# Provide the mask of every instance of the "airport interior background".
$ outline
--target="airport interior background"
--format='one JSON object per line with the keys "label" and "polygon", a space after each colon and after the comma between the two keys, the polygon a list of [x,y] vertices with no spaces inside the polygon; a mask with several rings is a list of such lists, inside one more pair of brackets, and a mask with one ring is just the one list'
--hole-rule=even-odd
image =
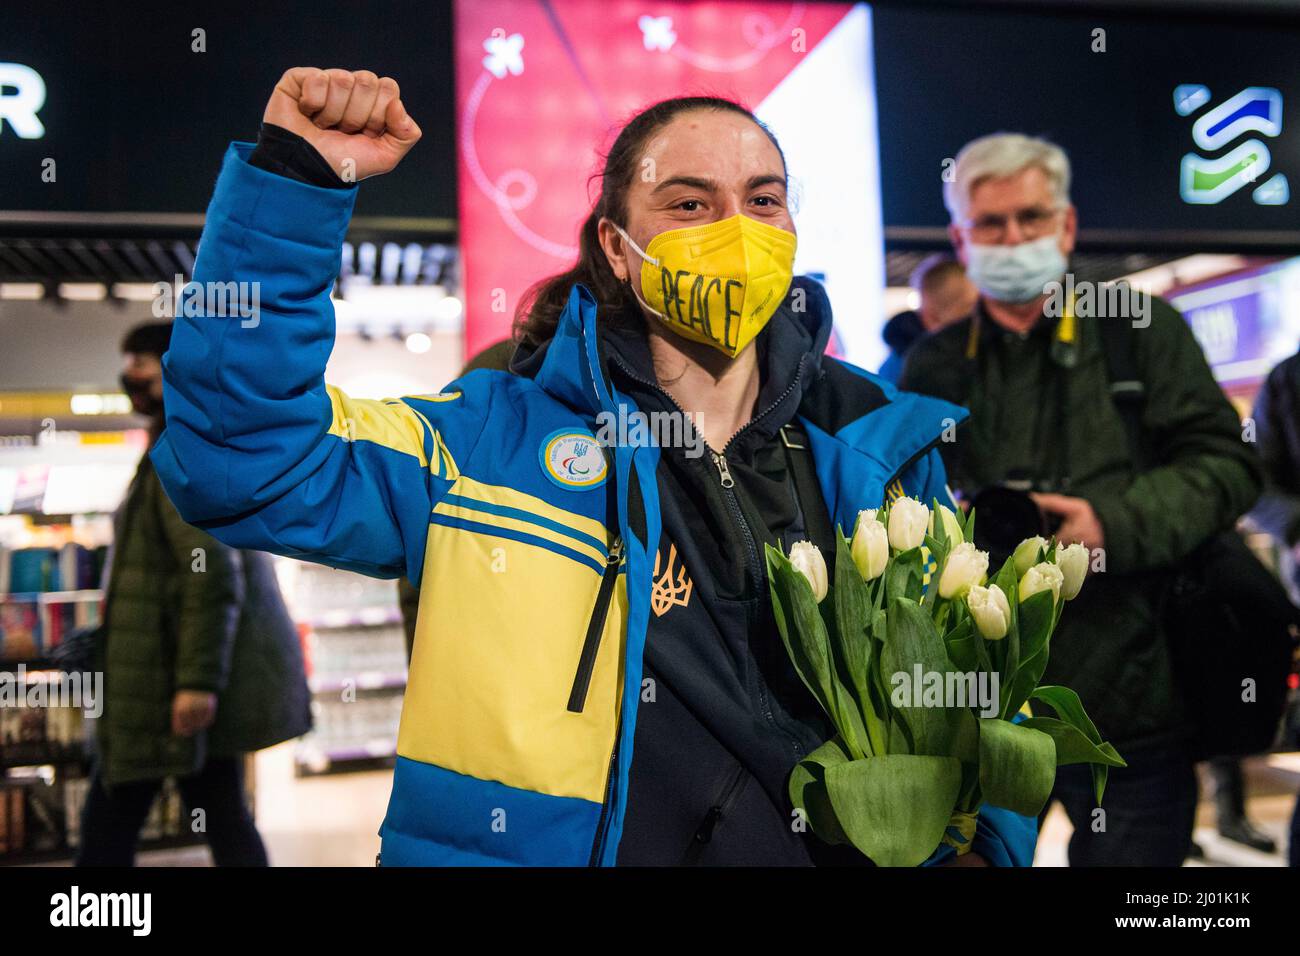
{"label": "airport interior background", "polygon": [[[195,264],[206,201],[229,140],[254,140],[266,92],[288,64],[368,66],[395,76],[426,135],[400,174],[363,185],[334,293],[338,337],[327,378],[362,398],[436,392],[456,377],[468,356],[509,335],[512,306],[530,283],[562,268],[586,205],[601,135],[637,104],[688,89],[742,96],[784,141],[799,200],[800,271],[824,280],[836,310],[834,352],[874,371],[885,358],[884,320],[917,304],[908,278],[923,259],[948,248],[943,172],[964,141],[1000,129],[1049,136],[1071,155],[1080,234],[1071,269],[1078,281],[1127,281],[1173,302],[1191,325],[1219,382],[1245,417],[1266,373],[1300,346],[1300,199],[1287,186],[1300,178],[1300,24],[1275,18],[1268,3],[1139,4],[751,3],[527,2],[387,3],[388,17],[348,16],[349,36],[325,28],[349,4],[320,0],[316,14],[279,18],[272,3],[240,14],[216,4],[199,18],[147,1],[128,19],[91,5],[7,10],[0,40],[0,93],[37,73],[46,98],[40,133],[0,126],[0,668],[40,671],[66,633],[96,621],[103,597],[98,580],[115,513],[149,438],[118,385],[122,334],[174,305]],[[258,824],[275,864],[372,865],[388,793],[407,658],[396,584],[283,558],[276,567],[308,661],[315,725],[310,734],[247,759]],[[75,710],[0,717],[0,864],[66,863],[74,850],[87,781],[86,727]],[[1212,783],[1204,778],[1193,865],[1283,865],[1287,824],[1300,782],[1294,728],[1275,751],[1245,761],[1249,817],[1279,848],[1268,854],[1219,837]],[[178,793],[165,788],[146,826],[141,863],[206,866],[209,851],[183,833]],[[1236,139],[1269,157],[1248,183],[1215,177],[1225,148],[1196,119],[1221,107],[1264,117]],[[1036,864],[1063,866],[1070,825],[1057,808],[1044,823]],[[45,184],[18,186],[14,169],[50,161]],[[165,122],[141,129],[134,104],[154,101]],[[803,29],[807,48],[794,54],[775,42]],[[1250,543],[1271,562],[1273,543],[1256,533]]]}

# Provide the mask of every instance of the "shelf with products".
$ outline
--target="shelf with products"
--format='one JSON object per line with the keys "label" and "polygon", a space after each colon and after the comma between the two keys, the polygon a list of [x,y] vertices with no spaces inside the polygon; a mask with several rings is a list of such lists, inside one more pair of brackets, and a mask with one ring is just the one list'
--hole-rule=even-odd
{"label": "shelf with products", "polygon": [[[80,822],[91,784],[93,723],[102,686],[98,686],[93,697],[72,696],[65,688],[58,697],[52,689],[33,707],[30,698],[16,699],[10,681],[0,687],[0,866],[36,864],[71,859],[80,844]],[[163,781],[139,837],[138,851],[194,846],[203,842],[202,834],[191,831],[176,781],[169,778]],[[53,685],[66,677],[59,671],[28,672],[21,675],[26,685]],[[254,806],[256,782],[252,755],[245,756],[244,781],[247,805]]]}
{"label": "shelf with products", "polygon": [[0,865],[49,861],[70,856],[77,846],[80,816],[88,788],[90,727],[83,708],[64,702],[57,687],[64,675],[54,670],[29,670],[19,664],[17,675],[6,673],[0,686]]}
{"label": "shelf with products", "polygon": [[99,623],[105,595],[98,586],[108,548],[104,545],[88,548],[76,541],[68,541],[56,548],[45,546],[12,549],[0,544],[0,664],[50,657],[70,633]]}
{"label": "shelf with products", "polygon": [[[80,819],[91,782],[93,725],[103,688],[78,700],[88,709],[28,701],[40,688],[83,677],[102,680],[102,675],[63,674],[56,659],[65,638],[74,630],[101,623],[105,595],[99,588],[113,535],[113,512],[121,503],[147,443],[143,430],[59,434],[56,439],[25,444],[0,442],[0,866],[32,864],[69,859],[80,845]],[[198,845],[203,836],[191,832],[175,780],[163,782],[140,836],[140,851]],[[245,786],[251,807],[256,784],[251,757],[245,761]],[[5,699],[15,697],[14,687],[22,687],[23,701]]]}
{"label": "shelf with products", "polygon": [[72,856],[77,846],[80,818],[88,786],[91,724],[100,687],[82,697],[82,675],[67,675],[42,661],[30,660],[0,667],[0,865],[47,862]]}
{"label": "shelf with products", "polygon": [[[102,714],[102,675],[66,674],[56,669],[38,669],[23,664],[0,674],[0,866],[33,864],[70,859],[80,844],[80,822],[91,783],[94,720]],[[196,845],[202,842],[202,835],[191,832],[175,780],[165,780],[141,832],[138,846],[140,851]],[[252,757],[245,761],[245,785],[251,807],[255,784]],[[82,678],[96,680],[88,689]]]}
{"label": "shelf with products", "polygon": [[403,695],[407,677],[406,647],[396,587],[393,581],[375,579],[338,569],[284,559],[276,564],[283,592],[303,637],[315,727],[295,745],[295,764],[298,774],[314,774],[366,765],[394,756]]}
{"label": "shelf with products", "polygon": [[104,512],[59,516],[15,514],[0,516],[0,667],[50,658],[68,634],[79,629],[99,624],[104,594],[99,587],[112,533],[112,518]]}
{"label": "shelf with products", "polygon": [[[81,818],[91,783],[89,773],[46,766],[33,766],[8,770],[0,778],[0,867],[43,864],[66,861],[74,856],[81,843]],[[165,780],[140,831],[138,851],[194,846],[203,842],[202,834],[194,833],[188,826],[184,805],[175,781]]]}
{"label": "shelf with products", "polygon": [[57,669],[36,669],[20,664],[17,668],[0,676],[0,770],[43,765],[55,766],[84,764],[88,753],[89,720],[98,716],[103,684],[92,675],[66,675]]}

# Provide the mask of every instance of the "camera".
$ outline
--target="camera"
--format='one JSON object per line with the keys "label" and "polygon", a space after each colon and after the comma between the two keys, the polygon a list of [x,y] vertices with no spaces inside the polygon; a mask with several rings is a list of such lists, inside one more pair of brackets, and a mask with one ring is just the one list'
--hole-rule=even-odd
{"label": "camera", "polygon": [[1031,483],[1007,481],[1000,484],[986,486],[969,498],[971,507],[977,514],[974,538],[976,548],[989,552],[991,568],[998,568],[1011,556],[1021,541],[1034,536],[1050,537],[1060,527],[1061,517],[1043,512],[1030,496]]}

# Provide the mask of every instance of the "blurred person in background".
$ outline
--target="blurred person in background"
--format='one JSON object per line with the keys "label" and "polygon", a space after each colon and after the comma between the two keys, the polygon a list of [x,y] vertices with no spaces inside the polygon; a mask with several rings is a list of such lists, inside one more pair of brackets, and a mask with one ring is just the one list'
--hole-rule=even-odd
{"label": "blurred person in background", "polygon": [[[1241,844],[1263,853],[1271,854],[1277,851],[1276,842],[1251,822],[1246,814],[1246,783],[1240,757],[1226,756],[1213,758],[1206,761],[1214,786],[1214,795],[1216,810],[1216,829],[1221,837]],[[1199,847],[1193,850],[1193,856],[1204,855]]]}
{"label": "blurred person in background", "polygon": [[1264,491],[1250,515],[1252,523],[1273,537],[1281,549],[1279,569],[1293,599],[1300,603],[1300,352],[1274,367],[1258,391],[1253,412],[1258,447],[1264,464],[1265,480]]}
{"label": "blurred person in background", "polygon": [[[1262,483],[1257,455],[1242,441],[1239,418],[1215,381],[1192,331],[1175,309],[1155,297],[1134,298],[1131,313],[1146,315],[1148,325],[1127,330],[1146,397],[1142,412],[1143,452],[1158,465],[1141,472],[1134,465],[1127,429],[1113,402],[1100,323],[1134,321],[1126,317],[1073,316],[1073,309],[1049,309],[1051,283],[1063,281],[1076,236],[1077,216],[1069,197],[1070,165],[1063,150],[1048,141],[1002,132],[975,140],[961,150],[945,194],[954,249],[981,294],[974,314],[918,342],[909,356],[899,386],[969,406],[969,424],[944,448],[951,486],[968,499],[993,488],[1008,509],[1008,491],[1026,504],[1036,523],[1063,543],[1081,542],[1092,551],[1094,572],[1053,638],[1044,684],[1064,684],[1076,690],[1104,739],[1112,741],[1129,766],[1112,769],[1099,817],[1087,766],[1061,766],[1054,791],[1075,827],[1068,850],[1071,865],[1180,865],[1189,852],[1197,799],[1197,784],[1182,700],[1161,626],[1161,574],[1228,527],[1256,500]],[[980,506],[979,525],[994,527],[1005,516]]]}
{"label": "blurred person in background", "polygon": [[[1300,352],[1282,362],[1271,371],[1257,394],[1253,414],[1259,451],[1264,464],[1265,480],[1264,492],[1250,515],[1253,524],[1270,534],[1279,545],[1279,570],[1293,602],[1300,603]],[[1300,866],[1300,796],[1291,819],[1288,855],[1290,867]]]}
{"label": "blurred person in background", "polygon": [[896,314],[885,325],[881,335],[892,351],[878,373],[891,382],[897,383],[909,351],[915,343],[927,335],[972,313],[978,299],[978,289],[969,279],[962,264],[948,254],[934,254],[924,259],[913,272],[910,279],[911,287],[918,297],[918,308]]}
{"label": "blurred person in background", "polygon": [[[131,866],[140,831],[165,778],[174,777],[189,814],[184,825],[205,836],[217,865],[265,866],[268,858],[245,802],[242,765],[246,754],[299,736],[310,729],[309,697],[299,639],[284,604],[269,555],[233,549],[183,521],[166,495],[146,453],[114,520],[114,540],[105,577],[104,624],[95,651],[95,669],[105,673],[105,712],[96,722],[96,761],[82,820],[78,866]],[[171,323],[150,323],[133,328],[123,340],[122,384],[136,413],[148,417],[151,448],[163,429],[162,357],[169,347]]]}

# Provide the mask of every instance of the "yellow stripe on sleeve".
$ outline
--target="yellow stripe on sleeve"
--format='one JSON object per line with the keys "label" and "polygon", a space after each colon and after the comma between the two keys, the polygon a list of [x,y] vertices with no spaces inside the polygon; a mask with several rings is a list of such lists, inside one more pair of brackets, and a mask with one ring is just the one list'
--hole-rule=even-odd
{"label": "yellow stripe on sleeve", "polygon": [[335,387],[327,385],[333,413],[333,420],[328,432],[346,441],[364,441],[371,442],[414,457],[424,466],[429,466],[424,450],[425,424],[411,407],[400,401],[382,401],[351,398]]}

